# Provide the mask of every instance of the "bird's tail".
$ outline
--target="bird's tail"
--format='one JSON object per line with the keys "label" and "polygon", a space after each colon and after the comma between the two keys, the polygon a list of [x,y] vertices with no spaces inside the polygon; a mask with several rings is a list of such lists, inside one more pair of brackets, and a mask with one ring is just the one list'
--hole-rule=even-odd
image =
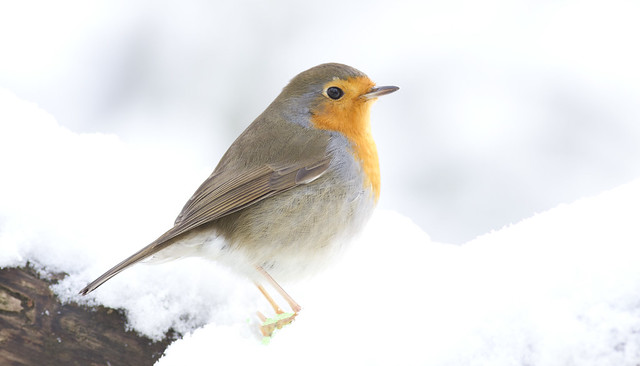
{"label": "bird's tail", "polygon": [[82,295],[85,295],[91,292],[116,275],[132,265],[149,257],[167,246],[168,242],[161,242],[157,240],[155,241],[129,257],[113,267],[89,284],[78,293]]}

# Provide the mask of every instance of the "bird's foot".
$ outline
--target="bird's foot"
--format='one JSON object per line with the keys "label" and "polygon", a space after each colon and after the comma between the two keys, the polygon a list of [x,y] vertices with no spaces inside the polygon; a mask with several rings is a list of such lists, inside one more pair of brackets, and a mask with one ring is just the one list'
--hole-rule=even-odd
{"label": "bird's foot", "polygon": [[289,324],[293,322],[298,313],[295,312],[291,313],[278,312],[274,317],[268,318],[260,312],[258,310],[257,314],[261,321],[260,330],[265,338],[270,338],[275,330],[280,329]]}

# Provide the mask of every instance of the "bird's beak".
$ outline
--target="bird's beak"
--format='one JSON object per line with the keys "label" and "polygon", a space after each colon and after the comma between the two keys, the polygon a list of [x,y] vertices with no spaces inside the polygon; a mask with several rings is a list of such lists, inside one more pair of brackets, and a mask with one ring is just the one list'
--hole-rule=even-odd
{"label": "bird's beak", "polygon": [[392,93],[398,90],[400,88],[396,86],[380,86],[378,87],[373,87],[366,93],[362,95],[362,97],[368,100],[376,98],[380,96]]}

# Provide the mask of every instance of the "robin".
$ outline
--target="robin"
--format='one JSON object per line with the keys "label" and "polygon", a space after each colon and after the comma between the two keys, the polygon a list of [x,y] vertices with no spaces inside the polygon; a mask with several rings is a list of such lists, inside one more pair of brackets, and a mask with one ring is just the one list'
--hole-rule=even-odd
{"label": "robin", "polygon": [[[170,229],[153,242],[109,270],[81,290],[79,294],[86,295],[114,276],[135,263],[147,259],[165,260],[188,256],[201,256],[216,260],[251,278],[278,314],[285,314],[266,291],[259,279],[265,279],[289,304],[293,312],[272,324],[262,326],[263,334],[269,335],[273,330],[291,322],[302,308],[279,286],[277,281],[297,279],[318,271],[362,228],[374,209],[380,195],[380,174],[377,150],[370,130],[370,107],[378,97],[399,90],[394,86],[377,86],[362,72],[344,64],[328,63],[311,68],[295,76],[279,95],[231,145],[213,172],[200,186],[186,204]],[[258,313],[264,323],[267,317]]]}

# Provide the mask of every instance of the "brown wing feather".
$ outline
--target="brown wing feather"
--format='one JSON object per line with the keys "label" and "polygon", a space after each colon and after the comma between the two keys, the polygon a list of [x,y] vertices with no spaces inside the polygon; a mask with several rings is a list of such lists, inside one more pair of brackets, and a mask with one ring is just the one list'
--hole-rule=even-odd
{"label": "brown wing feather", "polygon": [[329,156],[311,164],[293,166],[276,169],[269,166],[264,166],[225,182],[217,186],[215,185],[217,176],[213,175],[204,182],[185,206],[176,221],[176,225],[159,239],[167,240],[196,227],[237,211],[266,198],[293,188],[301,184],[305,184],[317,178],[325,172],[330,162]]}

